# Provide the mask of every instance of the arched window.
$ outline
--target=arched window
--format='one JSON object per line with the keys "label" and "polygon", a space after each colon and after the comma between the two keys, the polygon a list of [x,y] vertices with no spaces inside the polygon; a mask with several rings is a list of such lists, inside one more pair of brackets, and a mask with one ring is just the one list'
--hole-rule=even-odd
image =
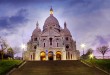
{"label": "arched window", "polygon": [[57,46],[58,48],[58,44],[57,42]]}
{"label": "arched window", "polygon": [[72,53],[71,55],[71,60],[72,58]]}
{"label": "arched window", "polygon": [[36,49],[37,48],[35,44],[34,49]]}
{"label": "arched window", "polygon": [[57,38],[56,40],[58,41],[60,39]]}
{"label": "arched window", "polygon": [[44,46],[45,48],[45,44],[44,42]]}
{"label": "arched window", "polygon": [[49,28],[52,29],[52,27]]}
{"label": "arched window", "polygon": [[32,54],[31,56],[31,61],[32,59]]}
{"label": "arched window", "polygon": [[34,41],[37,41],[37,38],[34,38]]}
{"label": "arched window", "polygon": [[68,37],[67,37],[64,39],[68,41]]}
{"label": "arched window", "polygon": [[42,40],[45,41],[45,39]]}
{"label": "arched window", "polygon": [[69,47],[69,45],[66,45],[67,50]]}
{"label": "arched window", "polygon": [[50,45],[52,45],[52,38],[50,38]]}

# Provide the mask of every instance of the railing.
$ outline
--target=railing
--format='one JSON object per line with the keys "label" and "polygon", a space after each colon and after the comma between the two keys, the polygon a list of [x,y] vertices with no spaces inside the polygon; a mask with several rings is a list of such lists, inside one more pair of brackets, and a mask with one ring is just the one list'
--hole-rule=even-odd
{"label": "railing", "polygon": [[[94,56],[98,59],[103,59],[103,56]],[[110,59],[110,56],[104,56],[104,59]]]}

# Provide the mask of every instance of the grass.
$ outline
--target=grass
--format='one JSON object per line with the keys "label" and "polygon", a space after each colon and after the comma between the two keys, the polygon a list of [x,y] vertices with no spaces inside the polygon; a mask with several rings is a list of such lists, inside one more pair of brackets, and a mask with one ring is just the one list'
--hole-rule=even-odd
{"label": "grass", "polygon": [[0,75],[4,75],[5,74],[13,68],[16,67],[22,63],[22,61],[20,60],[4,60],[0,61]]}
{"label": "grass", "polygon": [[85,60],[85,62],[91,65],[96,66],[104,70],[109,73],[110,73],[110,59],[93,59],[91,60]]}

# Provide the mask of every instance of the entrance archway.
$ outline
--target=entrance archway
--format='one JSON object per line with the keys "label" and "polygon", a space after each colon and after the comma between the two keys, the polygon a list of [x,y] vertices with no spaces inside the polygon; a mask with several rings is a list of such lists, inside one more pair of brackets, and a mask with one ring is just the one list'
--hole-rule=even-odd
{"label": "entrance archway", "polygon": [[62,52],[58,51],[56,53],[56,60],[61,60],[61,53]]}
{"label": "entrance archway", "polygon": [[46,54],[43,50],[40,54],[40,60],[46,60]]}
{"label": "entrance archway", "polygon": [[51,51],[49,52],[48,53],[48,60],[54,60],[53,56],[54,56],[53,52]]}

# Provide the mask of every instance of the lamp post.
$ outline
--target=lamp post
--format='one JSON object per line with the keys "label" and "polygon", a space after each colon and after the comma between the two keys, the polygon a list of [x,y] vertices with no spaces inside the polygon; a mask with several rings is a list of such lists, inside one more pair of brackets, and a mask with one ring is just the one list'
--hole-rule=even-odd
{"label": "lamp post", "polygon": [[21,49],[23,49],[22,53],[22,57],[23,59],[23,54],[26,48],[26,45],[25,44],[21,44]]}
{"label": "lamp post", "polygon": [[21,49],[23,49],[23,52],[26,48],[26,45],[25,44],[21,44]]}
{"label": "lamp post", "polygon": [[94,56],[92,52],[89,56],[91,64],[92,64],[93,67],[94,65],[94,61],[93,60]]}
{"label": "lamp post", "polygon": [[90,54],[89,57],[91,60],[93,59],[94,55],[92,54]]}
{"label": "lamp post", "polygon": [[83,56],[84,54],[84,49],[86,45],[84,44],[82,44],[80,45],[83,50]]}

